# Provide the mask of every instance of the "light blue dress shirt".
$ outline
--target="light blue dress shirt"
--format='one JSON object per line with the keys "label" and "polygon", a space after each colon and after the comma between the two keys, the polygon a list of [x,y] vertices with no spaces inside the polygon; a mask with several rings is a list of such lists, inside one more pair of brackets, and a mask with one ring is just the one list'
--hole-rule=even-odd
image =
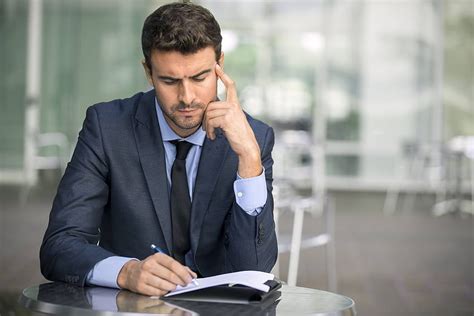
{"label": "light blue dress shirt", "polygon": [[[176,154],[176,146],[170,141],[183,139],[193,144],[186,159],[186,166],[189,192],[191,200],[193,194],[195,181],[198,169],[202,148],[206,135],[201,127],[193,134],[184,139],[179,136],[170,128],[158,103],[155,97],[155,105],[165,151],[165,162],[168,182],[171,186],[171,170]],[[267,197],[267,190],[265,176],[265,169],[262,174],[256,177],[250,178],[241,178],[237,173],[234,185],[234,191],[237,204],[250,216],[255,216],[259,214],[265,205]],[[97,263],[89,273],[86,279],[87,284],[107,287],[118,288],[117,279],[119,273],[124,264],[130,260],[137,259],[133,258],[117,256],[112,256]],[[186,265],[193,269],[194,268],[193,255],[190,250],[185,257]],[[145,248],[150,245],[144,245]]]}

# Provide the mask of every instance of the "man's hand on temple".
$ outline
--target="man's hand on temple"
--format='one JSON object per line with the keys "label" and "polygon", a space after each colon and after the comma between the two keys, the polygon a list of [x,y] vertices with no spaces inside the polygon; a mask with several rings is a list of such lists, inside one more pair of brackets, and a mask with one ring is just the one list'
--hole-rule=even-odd
{"label": "man's hand on temple", "polygon": [[217,63],[215,69],[218,78],[223,82],[226,88],[226,96],[225,100],[210,102],[207,107],[203,121],[203,126],[208,138],[215,140],[215,128],[221,128],[234,152],[239,156],[239,163],[238,172],[241,177],[245,178],[254,177],[260,175],[262,171],[260,153],[260,149],[255,137],[254,133],[248,122],[239,102],[234,81],[228,76]]}

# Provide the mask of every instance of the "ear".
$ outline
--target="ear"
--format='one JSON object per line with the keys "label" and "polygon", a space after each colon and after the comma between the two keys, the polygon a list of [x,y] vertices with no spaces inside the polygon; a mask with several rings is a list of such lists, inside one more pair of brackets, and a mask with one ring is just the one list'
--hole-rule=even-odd
{"label": "ear", "polygon": [[155,86],[153,85],[152,74],[151,70],[148,66],[144,58],[143,60],[142,58],[141,62],[144,69],[145,74],[148,82],[151,86]]}
{"label": "ear", "polygon": [[217,62],[222,69],[224,69],[224,54],[222,51],[221,54]]}

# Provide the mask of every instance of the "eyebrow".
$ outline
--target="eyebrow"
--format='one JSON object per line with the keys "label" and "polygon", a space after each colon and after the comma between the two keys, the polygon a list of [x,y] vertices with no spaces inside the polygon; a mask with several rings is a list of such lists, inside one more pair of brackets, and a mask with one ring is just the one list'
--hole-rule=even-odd
{"label": "eyebrow", "polygon": [[[196,78],[206,73],[212,72],[210,71],[213,70],[209,68],[209,69],[204,70],[194,75],[190,76],[190,78]],[[159,79],[166,80],[181,80],[181,78],[176,78],[169,76],[158,76]]]}

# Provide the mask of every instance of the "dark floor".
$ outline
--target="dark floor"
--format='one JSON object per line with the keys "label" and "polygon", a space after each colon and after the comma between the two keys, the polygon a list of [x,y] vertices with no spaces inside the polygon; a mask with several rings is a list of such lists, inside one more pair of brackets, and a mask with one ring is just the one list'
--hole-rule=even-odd
{"label": "dark floor", "polygon": [[[375,193],[365,193],[333,192],[336,202],[336,252],[338,283],[337,292],[353,298],[359,315],[454,315],[474,315],[474,221],[472,217],[446,216],[435,218],[430,215],[429,210],[432,200],[428,197],[418,198],[413,210],[399,212],[392,216],[384,216],[381,211],[384,195]],[[16,306],[16,300],[22,288],[45,281],[39,272],[38,263],[38,250],[47,222],[50,205],[55,191],[55,179],[30,192],[27,203],[20,205],[21,193],[17,187],[0,186],[0,272],[0,316],[22,315],[22,309]],[[297,286],[327,289],[324,265],[324,252],[322,248],[303,250]],[[320,226],[319,220],[308,216],[305,220],[305,235]],[[288,232],[291,227],[291,214],[282,216],[281,225],[282,233]],[[282,267],[280,277],[285,281],[289,255],[284,254],[280,256]]]}

